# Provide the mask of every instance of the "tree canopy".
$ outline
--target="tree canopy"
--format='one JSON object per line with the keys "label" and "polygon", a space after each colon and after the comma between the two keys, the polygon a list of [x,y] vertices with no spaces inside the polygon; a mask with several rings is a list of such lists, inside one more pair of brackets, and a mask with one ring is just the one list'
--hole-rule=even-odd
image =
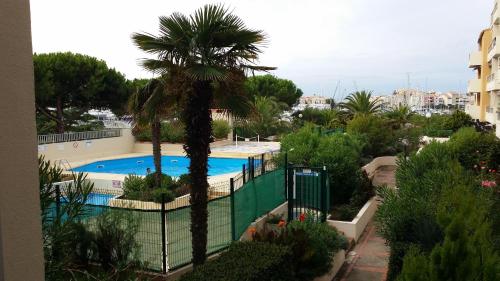
{"label": "tree canopy", "polygon": [[290,107],[297,103],[298,99],[302,96],[302,92],[292,81],[284,79],[279,78],[269,74],[268,75],[258,76],[249,77],[245,83],[245,87],[248,95],[253,100],[255,96],[275,97],[278,102],[282,102],[286,104]]}
{"label": "tree canopy", "polygon": [[83,113],[91,109],[109,109],[118,115],[125,113],[127,99],[132,90],[132,86],[121,73],[107,66],[105,62],[96,58],[85,55],[67,52],[61,53],[34,54],[35,89],[36,105],[37,112],[57,123],[57,132],[62,133],[68,125],[63,112],[69,109],[76,110]]}

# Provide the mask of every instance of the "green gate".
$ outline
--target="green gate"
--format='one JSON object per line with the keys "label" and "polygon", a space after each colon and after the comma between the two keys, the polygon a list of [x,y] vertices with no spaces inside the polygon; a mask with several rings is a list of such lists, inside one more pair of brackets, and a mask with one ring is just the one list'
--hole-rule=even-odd
{"label": "green gate", "polygon": [[315,221],[326,221],[329,203],[329,193],[328,180],[325,168],[310,168],[304,167],[292,166],[287,169],[287,186],[288,208],[288,219],[290,220],[299,219],[302,214],[312,215]]}

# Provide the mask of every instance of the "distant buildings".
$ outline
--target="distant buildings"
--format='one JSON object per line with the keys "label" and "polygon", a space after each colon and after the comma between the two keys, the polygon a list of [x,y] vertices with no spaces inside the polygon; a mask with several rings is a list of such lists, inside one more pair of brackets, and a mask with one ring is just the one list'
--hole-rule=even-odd
{"label": "distant buildings", "polygon": [[469,67],[474,69],[476,73],[476,78],[469,80],[467,91],[470,101],[466,106],[466,112],[470,114],[473,118],[483,122],[487,122],[496,125],[496,135],[500,138],[500,46],[496,44],[500,37],[500,13],[498,5],[499,0],[495,0],[495,4],[491,16],[491,27],[480,32],[478,43],[478,49],[470,54],[469,59]]}
{"label": "distant buildings", "polygon": [[306,108],[325,109],[330,109],[331,107],[331,99],[326,97],[320,96],[303,96],[299,98],[299,103],[294,107],[294,111],[303,110]]}
{"label": "distant buildings", "polygon": [[461,94],[454,92],[447,92],[443,93],[439,92],[425,92],[413,89],[399,89],[394,91],[392,95],[380,96],[374,96],[373,99],[378,99],[382,107],[382,110],[389,110],[401,106],[408,106],[411,110],[422,113],[427,112],[446,112],[452,109],[464,109],[468,99],[466,95]]}

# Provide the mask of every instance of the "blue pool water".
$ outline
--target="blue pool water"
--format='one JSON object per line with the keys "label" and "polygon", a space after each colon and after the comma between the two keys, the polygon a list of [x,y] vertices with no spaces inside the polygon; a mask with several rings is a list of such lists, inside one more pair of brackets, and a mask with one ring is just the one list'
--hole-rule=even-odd
{"label": "blue pool water", "polygon": [[[99,161],[71,169],[74,171],[81,172],[111,173],[116,174],[127,174],[146,175],[146,169],[149,168],[154,172],[153,156],[144,156],[142,157],[136,157]],[[211,176],[234,172],[238,172],[242,170],[242,165],[247,163],[247,159],[235,158],[220,158],[210,157],[208,162],[209,166],[208,174]],[[179,176],[188,173],[189,158],[181,156],[162,156],[162,172],[171,176]]]}

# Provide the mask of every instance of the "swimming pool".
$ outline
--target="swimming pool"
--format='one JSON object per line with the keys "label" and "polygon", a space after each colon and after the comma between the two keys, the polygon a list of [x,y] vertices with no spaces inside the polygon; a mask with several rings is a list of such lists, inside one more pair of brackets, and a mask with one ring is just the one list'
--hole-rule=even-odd
{"label": "swimming pool", "polygon": [[[143,156],[141,157],[136,157],[99,161],[74,168],[73,171],[78,172],[110,173],[117,174],[126,174],[147,175],[147,168],[150,168],[153,173],[154,171],[154,164],[152,156]],[[208,173],[210,176],[223,174],[227,173],[238,172],[242,170],[242,165],[247,163],[247,159],[237,158],[225,158],[209,157],[209,169]],[[188,173],[188,166],[190,161],[187,157],[179,156],[162,156],[161,162],[162,164],[162,172],[171,176],[179,176]]]}

